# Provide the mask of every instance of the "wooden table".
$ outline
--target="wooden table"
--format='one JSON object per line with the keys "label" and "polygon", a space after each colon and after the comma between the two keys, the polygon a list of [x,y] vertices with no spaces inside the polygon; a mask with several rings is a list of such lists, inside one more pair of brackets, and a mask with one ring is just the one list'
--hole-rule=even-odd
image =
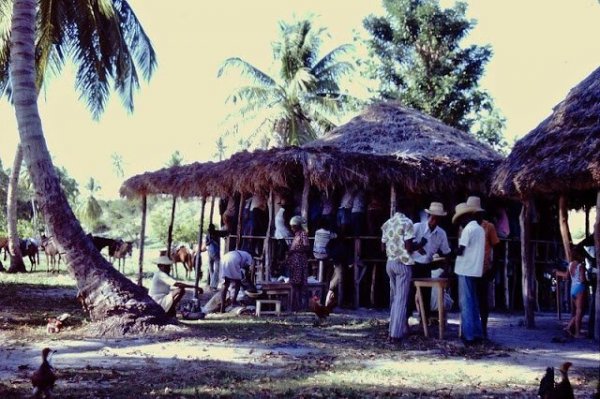
{"label": "wooden table", "polygon": [[444,334],[445,320],[444,289],[449,285],[449,279],[445,278],[417,278],[412,280],[416,288],[419,302],[420,314],[425,337],[428,337],[428,323],[425,311],[425,304],[422,296],[421,287],[431,287],[429,288],[438,287],[438,307],[439,329],[439,338],[443,340]]}
{"label": "wooden table", "polygon": [[[264,281],[257,284],[260,288],[264,292],[268,295],[270,299],[284,299],[284,302],[288,307],[290,302],[291,294],[292,287],[290,283],[272,282],[266,282]],[[325,283],[306,283],[306,289],[309,296],[315,295],[322,299],[323,293],[324,293]]]}

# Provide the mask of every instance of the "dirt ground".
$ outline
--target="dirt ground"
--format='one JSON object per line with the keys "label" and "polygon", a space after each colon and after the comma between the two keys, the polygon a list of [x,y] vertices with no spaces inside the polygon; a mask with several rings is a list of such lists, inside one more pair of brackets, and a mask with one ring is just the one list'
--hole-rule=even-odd
{"label": "dirt ground", "polygon": [[[185,328],[178,332],[124,339],[99,339],[85,335],[87,321],[74,299],[75,288],[2,283],[0,278],[0,398],[27,397],[31,394],[30,375],[39,366],[41,349],[47,346],[57,351],[51,360],[59,377],[53,396],[61,398],[212,397],[344,397],[535,398],[540,380],[547,366],[559,367],[565,360],[573,363],[570,379],[577,398],[591,398],[597,386],[600,360],[597,342],[587,339],[569,340],[561,332],[562,325],[553,314],[536,314],[537,329],[524,329],[521,314],[492,314],[489,327],[490,342],[466,348],[457,337],[457,313],[451,313],[445,339],[425,338],[418,325],[413,326],[411,335],[401,344],[387,343],[387,312],[367,309],[341,310],[320,325],[311,313],[263,317],[212,314],[202,321],[181,321]],[[46,334],[45,317],[58,315],[64,312],[71,313],[64,330],[57,334]],[[438,335],[436,326],[430,330],[432,336]]]}

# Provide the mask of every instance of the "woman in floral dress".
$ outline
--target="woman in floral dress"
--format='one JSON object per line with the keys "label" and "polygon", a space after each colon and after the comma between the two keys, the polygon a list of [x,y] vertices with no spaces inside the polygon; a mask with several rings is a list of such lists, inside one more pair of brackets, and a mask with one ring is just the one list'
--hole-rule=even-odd
{"label": "woman in floral dress", "polygon": [[300,216],[293,216],[290,221],[290,225],[294,236],[287,257],[288,270],[290,271],[290,283],[292,288],[291,293],[291,306],[293,311],[301,310],[305,307],[304,302],[306,291],[306,287],[308,272],[308,255],[310,251],[310,246],[307,233],[304,227],[305,223],[304,219]]}

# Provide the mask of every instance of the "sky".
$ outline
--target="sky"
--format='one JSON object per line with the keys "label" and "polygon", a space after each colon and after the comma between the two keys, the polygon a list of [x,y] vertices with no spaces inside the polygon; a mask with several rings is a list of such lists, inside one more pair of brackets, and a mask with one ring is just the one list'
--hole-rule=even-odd
{"label": "sky", "polygon": [[[234,86],[232,79],[217,78],[217,71],[225,58],[238,56],[269,72],[271,64],[271,43],[277,36],[277,22],[310,13],[315,15],[317,24],[327,27],[330,36],[323,41],[323,54],[341,44],[351,42],[354,29],[361,30],[364,16],[383,13],[379,0],[223,0],[217,1],[180,0],[175,3],[152,0],[129,0],[131,5],[152,41],[158,57],[158,67],[150,82],[136,94],[134,114],[127,114],[117,95],[112,95],[106,110],[99,121],[94,121],[74,88],[73,71],[68,66],[60,76],[51,80],[42,93],[39,103],[46,140],[55,163],[68,169],[69,174],[79,181],[81,191],[88,179],[93,176],[103,189],[98,196],[105,199],[116,198],[123,179],[116,176],[110,156],[115,153],[123,157],[125,177],[162,168],[175,151],[180,151],[185,162],[216,160],[216,141],[224,129],[223,121],[228,111],[224,101]],[[507,121],[505,136],[510,141],[526,134],[538,125],[567,94],[570,90],[600,65],[600,5],[597,0],[468,0],[467,16],[478,22],[464,44],[492,45],[493,56],[480,83],[492,96]],[[11,166],[18,135],[13,108],[3,98],[0,102],[0,158],[5,168]],[[442,0],[443,5],[451,4],[452,0]]]}

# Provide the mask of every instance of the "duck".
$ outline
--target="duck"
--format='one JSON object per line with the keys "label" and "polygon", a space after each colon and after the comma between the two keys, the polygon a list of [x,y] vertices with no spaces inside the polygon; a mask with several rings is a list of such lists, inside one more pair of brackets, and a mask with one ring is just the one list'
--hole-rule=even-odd
{"label": "duck", "polygon": [[53,367],[49,364],[49,355],[55,352],[57,352],[47,347],[42,350],[42,362],[39,368],[31,375],[31,381],[34,388],[33,393],[33,398],[41,398],[43,394],[47,398],[51,397],[51,391],[55,385],[56,377]]}

